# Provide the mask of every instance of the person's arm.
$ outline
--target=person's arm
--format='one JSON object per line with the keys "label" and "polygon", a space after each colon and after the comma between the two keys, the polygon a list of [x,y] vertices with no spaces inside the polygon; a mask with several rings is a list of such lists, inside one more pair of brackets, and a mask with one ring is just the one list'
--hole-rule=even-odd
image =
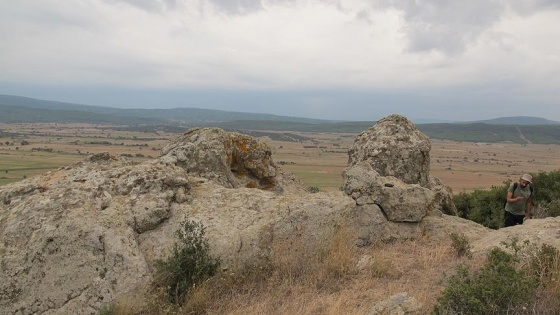
{"label": "person's arm", "polygon": [[523,200],[523,196],[519,196],[515,198],[513,198],[513,192],[509,192],[508,190],[507,197],[507,202],[510,203],[514,203]]}
{"label": "person's arm", "polygon": [[529,197],[526,203],[526,208],[525,219],[529,219],[531,218],[532,204],[532,197]]}

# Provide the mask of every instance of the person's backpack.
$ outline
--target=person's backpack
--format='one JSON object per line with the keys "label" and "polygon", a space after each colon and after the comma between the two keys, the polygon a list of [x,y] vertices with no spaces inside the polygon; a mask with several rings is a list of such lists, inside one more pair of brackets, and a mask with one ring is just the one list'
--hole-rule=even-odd
{"label": "person's backpack", "polygon": [[[516,181],[513,185],[512,195],[513,197],[513,194],[517,188],[518,187],[518,183]],[[530,193],[530,197],[532,197],[533,193],[533,188],[532,184],[529,184]],[[506,201],[505,199],[504,208],[507,204],[507,195],[506,197]]]}

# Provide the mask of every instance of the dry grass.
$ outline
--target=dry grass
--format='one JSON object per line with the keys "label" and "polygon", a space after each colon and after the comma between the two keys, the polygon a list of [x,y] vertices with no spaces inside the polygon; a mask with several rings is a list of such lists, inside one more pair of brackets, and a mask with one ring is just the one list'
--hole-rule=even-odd
{"label": "dry grass", "polygon": [[[453,274],[457,264],[467,264],[476,267],[476,260],[457,258],[449,242],[441,243],[425,239],[421,240],[382,244],[361,248],[355,246],[351,231],[341,229],[330,238],[322,243],[305,245],[298,237],[274,243],[275,256],[266,266],[249,266],[235,273],[225,272],[208,280],[189,292],[182,307],[175,307],[164,302],[164,298],[156,293],[142,312],[132,311],[117,314],[229,314],[233,315],[268,314],[289,315],[298,314],[363,314],[377,303],[397,293],[406,292],[420,302],[423,306],[420,314],[426,314],[430,312],[437,297],[445,287],[447,277]],[[356,263],[364,257],[371,257],[369,263],[359,270]]]}
{"label": "dry grass", "polygon": [[[366,314],[368,310],[378,303],[397,293],[406,292],[423,305],[418,314],[430,314],[437,299],[446,287],[448,278],[453,275],[459,265],[466,266],[475,273],[485,262],[485,257],[477,256],[472,259],[458,256],[451,239],[438,241],[427,238],[393,243],[380,243],[358,249],[353,243],[355,239],[350,230],[340,229],[330,239],[314,244],[306,244],[298,237],[280,241],[273,244],[275,256],[267,264],[259,266],[249,266],[236,272],[224,272],[204,282],[192,290],[181,307],[169,304],[161,292],[153,292],[148,299],[126,299],[117,303],[116,311],[106,315],[159,314],[173,315],[202,314],[254,315],[259,314],[283,315],[304,314]],[[535,245],[521,262],[520,267],[540,275],[541,284],[535,301],[522,308],[509,310],[507,314],[560,314],[560,258],[551,254],[535,263],[530,263],[532,257],[536,257],[538,251]],[[363,264],[364,258],[369,258],[367,264]],[[141,311],[137,305],[143,305]]]}

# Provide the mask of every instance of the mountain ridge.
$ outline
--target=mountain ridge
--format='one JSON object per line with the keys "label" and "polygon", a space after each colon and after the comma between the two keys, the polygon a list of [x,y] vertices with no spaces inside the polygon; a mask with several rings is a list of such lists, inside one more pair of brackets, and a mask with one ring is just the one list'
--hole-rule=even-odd
{"label": "mountain ridge", "polygon": [[[128,125],[132,128],[149,125],[170,127],[181,130],[199,127],[217,127],[231,131],[283,131],[306,132],[359,133],[373,126],[377,121],[348,121],[326,120],[256,113],[249,113],[197,108],[143,109],[124,109],[41,100],[20,96],[0,95],[0,123],[78,123]],[[516,116],[514,117],[503,117],[480,121],[445,123],[425,123],[417,124],[418,128],[430,138],[448,140],[472,142],[501,142],[508,141],[517,143],[560,144],[560,123],[539,117]]]}
{"label": "mountain ridge", "polygon": [[[316,124],[327,123],[361,123],[361,121],[348,121],[308,118],[258,113],[231,111],[187,107],[165,108],[160,109],[150,108],[121,108],[73,103],[39,99],[21,96],[9,95],[0,95],[0,106],[4,106],[25,107],[33,109],[47,109],[53,111],[63,110],[124,116],[128,117],[133,116],[145,119],[154,123],[161,123],[165,121],[178,123],[203,122],[246,121],[258,120],[267,121],[284,121]],[[560,122],[547,119],[541,117],[525,116],[513,116],[511,117],[501,117],[483,120],[473,121],[446,121],[430,119],[420,119],[414,124],[474,124],[479,123],[499,125],[551,125],[560,124]]]}
{"label": "mountain ridge", "polygon": [[[123,118],[130,117],[144,118],[153,123],[169,123],[174,124],[198,122],[214,122],[244,120],[258,120],[285,121],[305,123],[322,123],[330,121],[327,120],[268,114],[218,110],[212,109],[190,108],[145,109],[138,108],[132,109],[126,109],[111,107],[88,105],[37,99],[27,97],[8,95],[0,95],[0,106],[4,106],[23,107],[31,109],[48,109],[53,111],[66,110],[71,110],[89,113],[123,116]],[[8,118],[3,115],[0,122],[4,122]]]}

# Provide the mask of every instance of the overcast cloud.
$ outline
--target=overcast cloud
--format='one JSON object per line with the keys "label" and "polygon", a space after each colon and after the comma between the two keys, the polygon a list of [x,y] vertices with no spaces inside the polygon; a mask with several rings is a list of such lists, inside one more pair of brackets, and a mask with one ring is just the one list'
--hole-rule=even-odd
{"label": "overcast cloud", "polygon": [[332,119],[375,120],[397,112],[412,119],[476,120],[507,116],[537,116],[560,121],[560,0],[550,0],[255,0],[0,0],[0,93],[94,105],[124,107],[197,107]]}

